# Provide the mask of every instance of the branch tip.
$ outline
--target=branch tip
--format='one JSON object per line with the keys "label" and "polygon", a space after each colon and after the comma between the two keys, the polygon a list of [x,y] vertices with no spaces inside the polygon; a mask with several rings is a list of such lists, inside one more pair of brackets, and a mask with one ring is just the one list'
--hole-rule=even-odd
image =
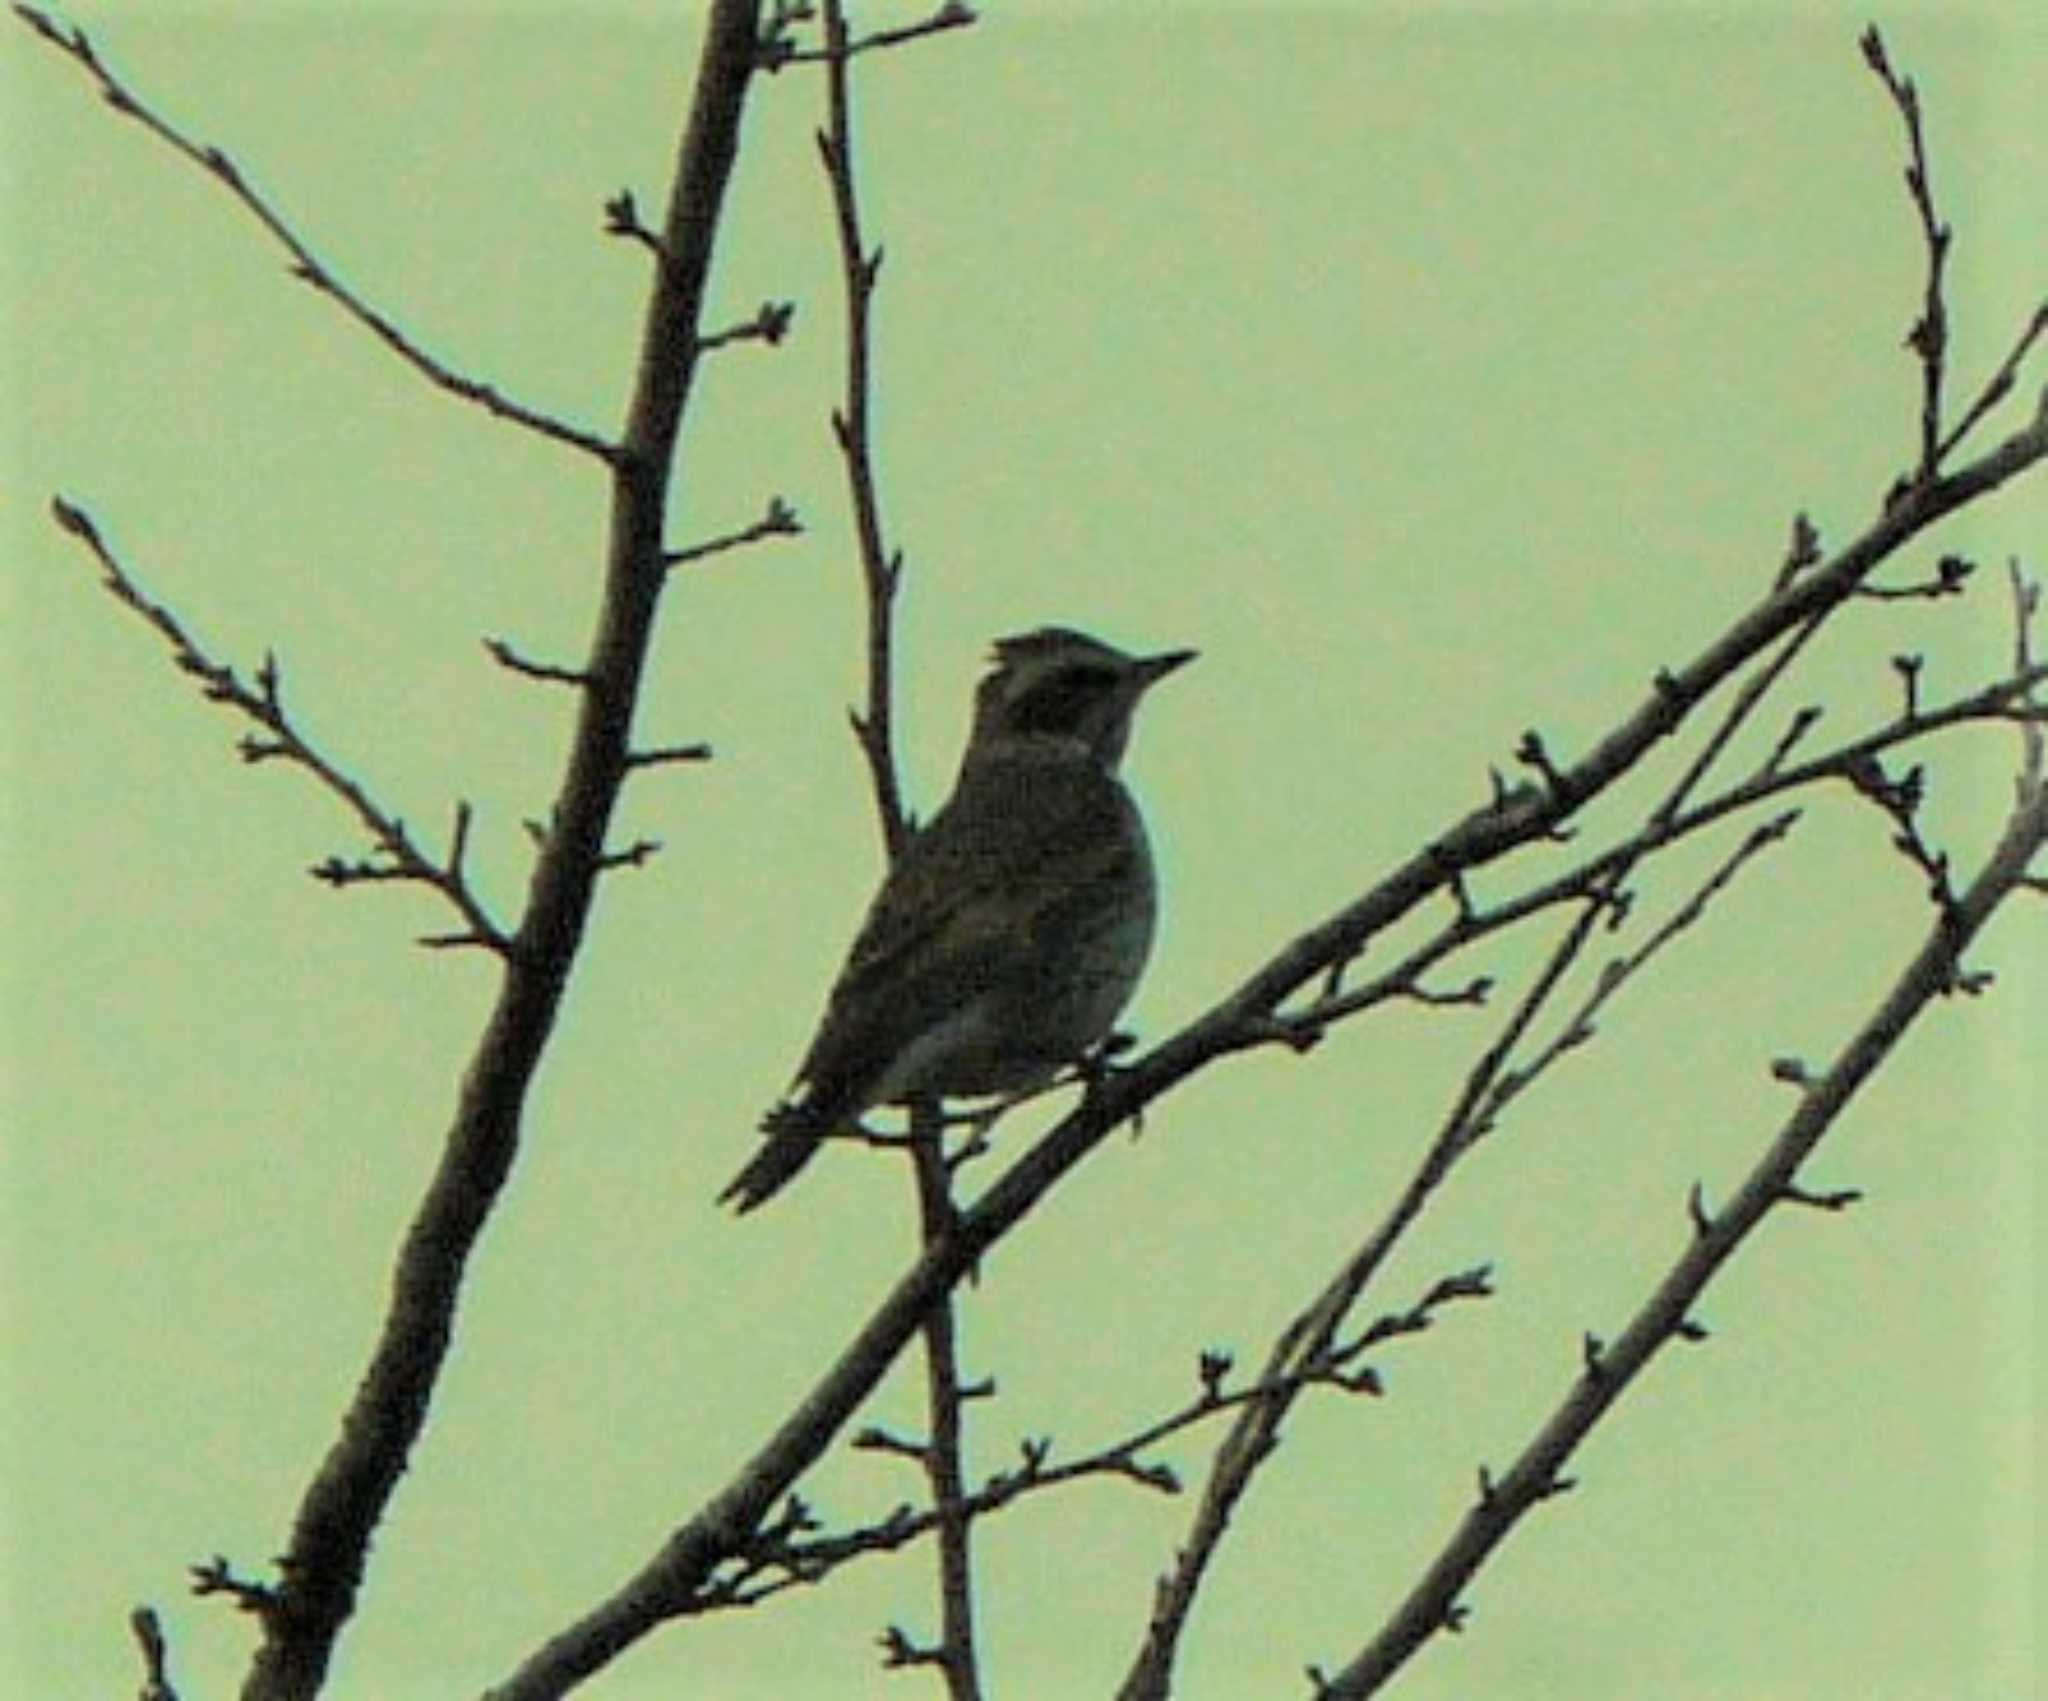
{"label": "branch tip", "polygon": [[1782,1201],[1821,1211],[1839,1213],[1864,1198],[1862,1190],[1850,1188],[1818,1193],[1812,1192],[1788,1181],[1778,1191],[1777,1197]]}

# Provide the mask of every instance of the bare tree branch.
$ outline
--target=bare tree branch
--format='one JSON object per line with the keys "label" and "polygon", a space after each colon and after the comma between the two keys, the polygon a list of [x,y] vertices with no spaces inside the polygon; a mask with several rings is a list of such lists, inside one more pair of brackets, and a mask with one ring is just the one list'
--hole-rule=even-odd
{"label": "bare tree branch", "polygon": [[[369,793],[306,738],[284,704],[282,670],[274,655],[267,654],[248,685],[232,667],[209,658],[169,608],[143,594],[84,509],[60,496],[52,501],[52,515],[62,529],[79,539],[100,565],[104,587],[156,629],[169,647],[177,667],[197,680],[206,699],[228,705],[263,729],[264,736],[246,735],[237,746],[245,762],[281,761],[304,769],[348,808],[369,834],[381,863],[330,857],[310,870],[316,878],[335,887],[373,881],[423,884],[440,893],[460,914],[468,929],[455,939],[507,954],[512,943],[470,887],[463,867],[472,812],[467,803],[458,803],[450,854],[438,862],[419,848],[402,819],[384,809]],[[456,940],[439,936],[428,943],[445,944]]]}
{"label": "bare tree branch", "polygon": [[[836,46],[830,41],[821,49],[798,49],[786,35],[789,24],[810,17],[814,8],[807,3],[791,4],[778,0],[778,10],[764,34],[763,66],[771,72],[790,64],[847,62],[861,53],[906,44],[917,39],[977,22],[977,15],[961,0],[943,0],[935,12],[922,21],[880,30],[853,41],[843,35]],[[826,7],[829,33],[831,8]]]}
{"label": "bare tree branch", "polygon": [[[1077,1456],[1054,1463],[1049,1438],[1024,1439],[1016,1466],[995,1472],[958,1502],[956,1514],[975,1521],[993,1515],[1022,1498],[1097,1477],[1119,1478],[1158,1493],[1179,1493],[1180,1479],[1171,1467],[1142,1457],[1155,1446],[1212,1418],[1269,1398],[1277,1389],[1265,1381],[1226,1388],[1232,1361],[1227,1353],[1208,1351],[1199,1355],[1196,1393],[1173,1411]],[[792,1497],[794,1506],[750,1544],[738,1570],[709,1584],[692,1610],[702,1612],[750,1606],[793,1587],[815,1584],[842,1565],[872,1554],[896,1551],[939,1530],[942,1510],[899,1505],[886,1518],[851,1530],[821,1534],[808,1506]],[[1318,1385],[1351,1396],[1377,1397],[1384,1391],[1376,1369],[1359,1361],[1370,1349],[1432,1328],[1440,1310],[1458,1301],[1490,1296],[1490,1272],[1483,1267],[1447,1275],[1404,1311],[1383,1315],[1369,1327],[1286,1376],[1290,1390]],[[869,1428],[852,1439],[853,1448],[896,1454],[923,1465],[929,1446]]]}
{"label": "bare tree branch", "polygon": [[26,25],[78,63],[95,81],[110,108],[133,119],[222,184],[292,257],[291,274],[328,297],[436,387],[483,408],[491,414],[610,462],[618,447],[595,435],[511,399],[490,384],[462,374],[435,357],[336,276],[261,193],[252,186],[237,163],[220,148],[194,140],[155,111],[113,73],[83,29],[59,23],[50,13],[18,0],[13,9]]}
{"label": "bare tree branch", "polygon": [[2022,329],[2012,349],[1987,381],[1983,389],[1940,445],[1939,454],[1944,459],[1963,441],[1986,414],[2009,394],[2017,380],[2019,371],[2035,343],[2048,333],[2048,301],[2043,301]]}
{"label": "bare tree branch", "polygon": [[770,498],[762,517],[746,527],[685,548],[665,552],[664,561],[671,568],[694,562],[774,536],[793,536],[801,534],[803,527],[795,511],[780,496]]}
{"label": "bare tree branch", "polygon": [[[900,553],[887,552],[869,433],[872,379],[870,303],[881,261],[880,249],[868,254],[859,211],[849,65],[854,53],[841,0],[822,0],[828,126],[816,137],[833,196],[847,314],[845,396],[833,419],[855,521],[867,623],[866,709],[852,720],[867,765],[886,856],[893,864],[909,842],[911,825],[903,804],[893,745],[893,604],[902,569]],[[929,1434],[921,1458],[936,1507],[941,1634],[935,1647],[918,1647],[894,1624],[881,1639],[887,1665],[933,1664],[942,1672],[951,1701],[980,1701],[981,1685],[973,1606],[970,1516],[964,1505],[962,1409],[966,1399],[960,1381],[951,1288],[936,1293],[923,1322]],[[943,1109],[934,1102],[912,1107],[908,1145],[915,1181],[922,1243],[929,1249],[951,1235],[958,1215],[952,1194],[953,1167],[943,1151]],[[770,21],[769,41],[785,44],[786,8]],[[945,27],[970,21],[963,8],[949,6]],[[904,41],[934,26],[916,26],[896,36]]]}
{"label": "bare tree branch", "polygon": [[886,547],[870,441],[871,300],[882,260],[880,248],[869,251],[861,229],[848,70],[851,55],[842,5],[836,0],[824,0],[829,124],[815,138],[831,188],[846,301],[846,380],[843,401],[832,417],[832,428],[845,465],[865,590],[868,630],[867,699],[865,709],[851,718],[855,734],[868,764],[887,857],[893,863],[907,841],[909,829],[893,757],[893,604],[903,567],[901,554]]}
{"label": "bare tree branch", "polygon": [[169,1675],[167,1649],[157,1614],[152,1607],[141,1606],[131,1611],[129,1624],[142,1655],[146,1679],[138,1693],[138,1701],[178,1701],[177,1693]]}
{"label": "bare tree branch", "polygon": [[[932,1492],[938,1540],[941,1634],[930,1660],[941,1668],[951,1701],[979,1701],[982,1692],[975,1629],[970,1516],[966,1508],[962,1458],[964,1393],[959,1369],[954,1308],[950,1291],[936,1299],[924,1321],[928,1433],[921,1460]],[[951,1234],[958,1213],[951,1192],[952,1171],[945,1159],[939,1105],[929,1101],[912,1109],[910,1151],[918,1197],[922,1244],[932,1246]]]}
{"label": "bare tree branch", "polygon": [[[1490,925],[1561,900],[1583,905],[1501,1035],[1476,1063],[1457,1105],[1386,1221],[1274,1344],[1267,1378],[1327,1339],[1460,1154],[1493,1126],[1502,1108],[1567,1051],[1591,1036],[1593,1012],[1649,958],[1692,922],[1745,861],[1791,826],[1790,813],[1757,827],[1701,889],[1632,957],[1611,961],[1588,999],[1531,1062],[1510,1070],[1506,1059],[1582,949],[1599,914],[1618,907],[1628,873],[1680,823],[1685,830],[1769,791],[1834,773],[1886,806],[1897,827],[1893,843],[1924,872],[1938,905],[1950,903],[1945,861],[1927,848],[1917,829],[1918,771],[1900,786],[1885,786],[1875,755],[1854,746],[1788,771],[1783,763],[1819,713],[1802,709],[1758,773],[1703,806],[1686,807],[1709,772],[1806,644],[1849,596],[1863,594],[1868,566],[1812,604],[1787,637],[1739,690],[1723,719],[1639,832],[1608,855],[1481,918],[1461,880],[1453,886],[1456,917],[1431,940],[1366,986],[1343,992],[1332,969],[1318,1001],[1272,1018],[1267,1032],[1297,1044],[1321,1035],[1326,1024],[1402,992],[1431,965]],[[1254,1474],[1271,1455],[1291,1396],[1283,1387],[1242,1414],[1218,1452],[1192,1529],[1157,1592],[1141,1646],[1120,1692],[1121,1701],[1164,1701],[1179,1640],[1208,1564]],[[1929,271],[1921,319],[1911,340],[1923,363],[1923,463],[1916,481],[1900,481],[1887,500],[1894,507],[1937,478],[1940,455],[1940,398],[1947,333],[1942,274],[1950,235],[1935,216],[1915,96],[1892,73],[1873,29],[1863,47],[1906,117],[1913,157],[1907,178],[1929,248]],[[1803,513],[1795,522],[1790,549],[1761,613],[1780,599],[1828,578],[1815,528]],[[2031,720],[2031,680],[2024,662],[2018,676],[1995,685],[1959,716]],[[1578,787],[1531,730],[1514,753],[1541,781],[1540,796],[1569,802]],[[1654,676],[1652,701],[1634,724],[1662,704],[1682,718],[1702,698],[1691,678],[1663,667]],[[1907,698],[1897,722],[1873,736],[1887,743],[1931,729],[1918,697],[1918,661],[1900,662]],[[1935,594],[1955,593],[1968,573],[1945,559]],[[1492,812],[1506,812],[1527,794],[1507,792],[1496,774]],[[2030,330],[2007,361],[2014,370],[2033,338]]]}
{"label": "bare tree branch", "polygon": [[509,671],[539,682],[585,687],[591,682],[587,670],[534,661],[517,650],[509,641],[499,637],[487,636],[482,641],[484,648],[493,659]]}
{"label": "bare tree branch", "polygon": [[[628,764],[633,711],[666,569],[661,540],[678,435],[694,372],[707,277],[755,56],[754,0],[714,0],[707,16],[694,100],[680,145],[663,238],[671,258],[651,289],[637,381],[623,440],[612,447],[555,426],[550,432],[603,455],[613,471],[612,524],[599,625],[586,666],[571,751],[496,1001],[469,1066],[441,1159],[397,1255],[391,1309],[332,1446],[302,1498],[274,1588],[252,1604],[264,1633],[242,1693],[245,1701],[306,1701],[320,1689],[338,1637],[354,1610],[371,1540],[420,1431],[450,1342],[464,1268],[516,1157],[526,1091],[542,1056],[607,856],[605,835]],[[260,200],[242,196],[296,255],[303,252]],[[207,149],[196,156],[233,187],[241,178]],[[79,36],[73,54],[97,72],[98,62]]]}
{"label": "bare tree branch", "polygon": [[1903,175],[1920,225],[1927,261],[1921,311],[1905,340],[1921,366],[1920,456],[1916,476],[1924,480],[1935,475],[1942,456],[1942,395],[1948,339],[1948,319],[1944,293],[1945,269],[1953,231],[1937,214],[1917,92],[1912,80],[1893,71],[1879,30],[1872,24],[1860,39],[1866,62],[1883,83],[1899,113],[1907,135],[1910,159]]}
{"label": "bare tree branch", "polygon": [[1718,1214],[1707,1213],[1696,1192],[1691,1207],[1694,1229],[1684,1250],[1616,1342],[1592,1352],[1568,1393],[1503,1478],[1491,1479],[1409,1597],[1358,1656],[1316,1690],[1320,1701],[1355,1701],[1376,1693],[1434,1633],[1455,1623],[1461,1594],[1480,1566],[1527,1512],[1557,1491],[1561,1470],[1577,1447],[1664,1345],[1673,1339],[1701,1340],[1706,1334],[1691,1313],[1708,1282],[1775,1205],[1790,1202],[1840,1208],[1850,1194],[1811,1195],[1796,1187],[1797,1173],[1864,1081],[1879,1066],[1930,1002],[1955,990],[1962,952],[2024,877],[2030,861],[2048,841],[2048,789],[2038,760],[2019,775],[2019,799],[1992,854],[1951,911],[1937,913],[1918,952],[1833,1065],[1805,1088],[1798,1106],[1729,1204]]}
{"label": "bare tree branch", "polygon": [[934,1300],[957,1283],[1090,1150],[1176,1083],[1223,1056],[1271,1042],[1273,1014],[1292,993],[1357,955],[1363,946],[1437,893],[1453,894],[1461,876],[1545,837],[1625,775],[1721,684],[1818,611],[1844,601],[1875,569],[1920,532],[2048,458],[2048,415],[1973,461],[1901,494],[1863,534],[1741,615],[1578,760],[1558,767],[1555,786],[1510,792],[1453,825],[1345,907],[1305,930],[1191,1023],[1127,1065],[1099,1076],[1076,1107],[1027,1150],[960,1215],[952,1236],[922,1252],[833,1363],[737,1474],[674,1532],[617,1591],[533,1653],[491,1696],[493,1701],[534,1701],[559,1695],[666,1621],[690,1610],[715,1566],[744,1548],[752,1532],[858,1407],[920,1326]]}
{"label": "bare tree branch", "polygon": [[[1304,1050],[1333,1025],[1393,999],[1414,997],[1420,977],[1456,951],[1515,925],[1542,910],[1588,898],[1600,885],[1619,879],[1631,864],[1746,808],[1829,781],[1852,783],[1879,753],[1964,725],[1998,721],[2026,724],[2043,719],[2041,706],[2028,703],[2028,693],[2048,675],[2048,666],[2030,662],[2023,673],[2000,680],[1949,703],[1900,718],[1793,767],[1782,765],[1786,740],[1751,777],[1675,816],[1666,816],[1667,798],[1644,827],[1544,882],[1490,905],[1478,905],[1468,892],[1452,920],[1380,975],[1336,993],[1276,1012],[1257,1036]],[[1428,999],[1438,1004],[1483,1002],[1467,993]],[[1819,711],[1803,711],[1793,724],[1802,729],[1815,723]]]}

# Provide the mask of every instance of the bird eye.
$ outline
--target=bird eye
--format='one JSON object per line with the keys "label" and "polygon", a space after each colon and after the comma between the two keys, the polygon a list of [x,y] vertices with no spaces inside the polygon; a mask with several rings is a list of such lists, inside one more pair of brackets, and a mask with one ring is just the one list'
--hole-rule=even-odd
{"label": "bird eye", "polygon": [[1010,707],[1010,724],[1020,732],[1076,733],[1112,692],[1118,678],[1115,670],[1093,662],[1078,662],[1057,668],[1031,685]]}
{"label": "bird eye", "polygon": [[1062,670],[1060,677],[1061,684],[1068,689],[1082,693],[1089,693],[1106,689],[1115,683],[1117,676],[1112,670],[1095,663],[1076,663]]}

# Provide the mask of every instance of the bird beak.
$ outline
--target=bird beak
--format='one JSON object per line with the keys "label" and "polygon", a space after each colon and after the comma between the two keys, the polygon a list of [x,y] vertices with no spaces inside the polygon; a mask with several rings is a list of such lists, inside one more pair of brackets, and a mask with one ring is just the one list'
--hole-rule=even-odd
{"label": "bird beak", "polygon": [[1154,656],[1138,659],[1135,670],[1141,682],[1141,688],[1147,688],[1160,679],[1196,658],[1199,652],[1190,649],[1165,652]]}

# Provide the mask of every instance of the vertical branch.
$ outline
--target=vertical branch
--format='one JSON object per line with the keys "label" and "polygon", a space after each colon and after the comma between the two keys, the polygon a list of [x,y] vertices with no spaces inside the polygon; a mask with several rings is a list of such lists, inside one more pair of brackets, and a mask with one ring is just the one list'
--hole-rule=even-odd
{"label": "vertical branch", "polygon": [[849,73],[850,48],[842,0],[826,0],[823,8],[829,127],[816,137],[831,188],[846,296],[847,367],[844,400],[832,415],[833,431],[845,463],[866,596],[868,669],[866,707],[853,718],[854,729],[868,765],[886,853],[893,863],[909,835],[893,755],[893,603],[902,565],[900,555],[886,549],[872,461],[869,425],[870,305],[882,259],[880,248],[869,253],[862,234],[854,163]]}
{"label": "vertical branch", "polygon": [[[973,1611],[970,1520],[966,1512],[962,1462],[962,1409],[966,1395],[959,1374],[954,1310],[948,1293],[932,1305],[923,1324],[927,1366],[928,1426],[924,1461],[937,1515],[942,1630],[939,1656],[951,1701],[981,1701]],[[912,1108],[911,1143],[919,1197],[922,1247],[928,1252],[952,1235],[959,1216],[951,1195],[951,1173],[943,1151],[943,1126],[937,1102],[929,1101]]]}
{"label": "vertical branch", "polygon": [[[829,122],[817,139],[832,194],[846,301],[846,380],[844,397],[831,422],[845,466],[865,593],[868,662],[866,706],[852,720],[868,768],[886,856],[893,865],[912,831],[903,806],[893,747],[893,608],[902,559],[885,544],[870,438],[871,303],[882,258],[880,248],[869,251],[861,226],[854,154],[849,64],[853,53],[842,0],[825,0],[822,9]],[[938,1656],[952,1701],[979,1701],[978,1661],[974,1635],[969,1521],[963,1510],[962,1407],[952,1295],[949,1289],[936,1294],[923,1320],[929,1422],[924,1461],[937,1512],[942,1634]],[[922,1248],[927,1257],[951,1235],[958,1219],[944,1153],[941,1108],[934,1102],[912,1107],[910,1145],[918,1190]]]}
{"label": "vertical branch", "polygon": [[1921,311],[1907,335],[1906,344],[1919,359],[1922,376],[1918,478],[1926,481],[1936,476],[1943,449],[1941,422],[1949,327],[1945,293],[1945,270],[1952,239],[1952,229],[1938,214],[1932,186],[1920,104],[1914,80],[1897,72],[1891,64],[1880,33],[1874,24],[1866,29],[1860,43],[1867,64],[1883,83],[1897,109],[1907,135],[1909,158],[1904,177],[1920,226],[1927,262]]}
{"label": "vertical branch", "polygon": [[516,1156],[526,1091],[541,1059],[587,921],[611,815],[627,767],[630,726],[665,569],[662,547],[665,501],[694,365],[706,281],[756,51],[756,0],[713,0],[706,24],[693,102],[681,144],[663,238],[672,262],[655,273],[625,434],[612,461],[611,521],[602,605],[568,766],[495,1003],[467,1072],[439,1165],[405,1235],[392,1280],[392,1300],[369,1365],[342,1419],[341,1431],[303,1497],[280,1568],[281,1582],[260,1610],[264,1634],[242,1691],[244,1701],[304,1701],[320,1691],[339,1634],[353,1611],[372,1539],[422,1426],[451,1338],[463,1271]]}

